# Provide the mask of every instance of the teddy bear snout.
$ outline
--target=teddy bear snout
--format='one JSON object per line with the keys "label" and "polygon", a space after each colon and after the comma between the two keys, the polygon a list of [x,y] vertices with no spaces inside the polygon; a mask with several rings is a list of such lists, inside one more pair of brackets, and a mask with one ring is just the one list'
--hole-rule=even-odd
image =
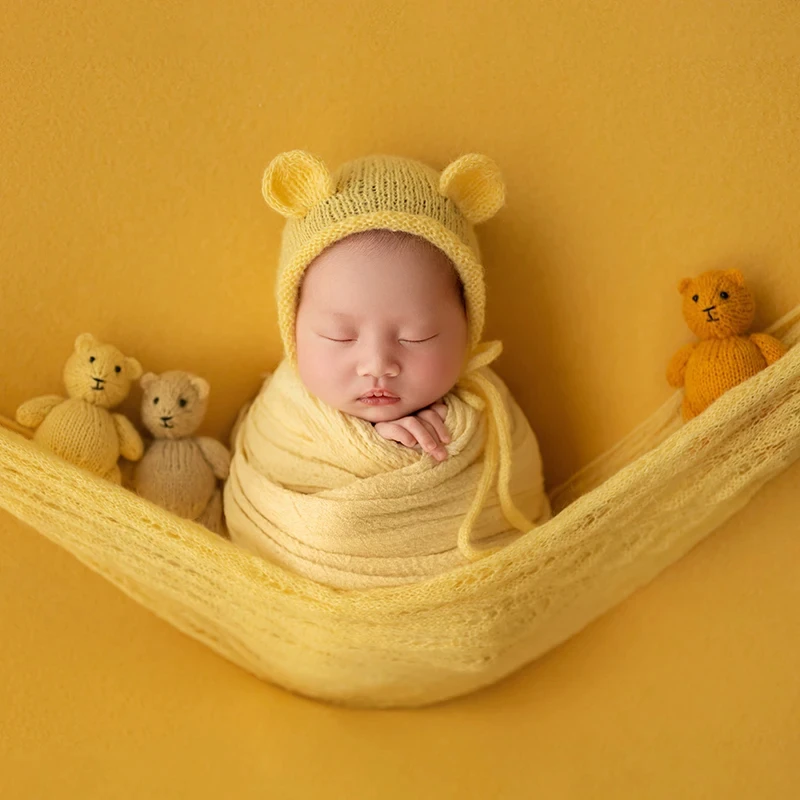
{"label": "teddy bear snout", "polygon": [[716,304],[711,306],[703,309],[703,313],[707,313],[708,317],[707,321],[711,321],[714,322],[719,321],[719,318],[714,318],[711,312],[717,308]]}
{"label": "teddy bear snout", "polygon": [[92,387],[92,391],[100,391],[104,389],[103,385],[106,381],[100,378],[92,377],[92,380],[96,382],[96,385]]}
{"label": "teddy bear snout", "polygon": [[162,427],[169,428],[174,427],[170,424],[173,417],[171,416],[161,416],[160,419],[162,423]]}

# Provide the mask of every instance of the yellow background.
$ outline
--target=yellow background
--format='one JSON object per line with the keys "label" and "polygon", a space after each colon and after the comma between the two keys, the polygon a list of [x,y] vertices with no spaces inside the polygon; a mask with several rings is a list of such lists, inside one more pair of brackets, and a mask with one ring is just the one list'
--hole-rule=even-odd
{"label": "yellow background", "polygon": [[[669,395],[663,371],[670,354],[688,339],[675,287],[679,278],[713,266],[740,266],[757,292],[761,325],[800,303],[800,3],[775,0],[452,2],[446,0],[172,3],[5,2],[0,40],[1,269],[0,414],[32,395],[60,391],[60,369],[78,332],[111,340],[152,370],[193,369],[213,383],[207,433],[225,435],[236,411],[280,355],[271,292],[281,221],[260,200],[260,174],[274,153],[299,146],[318,152],[331,166],[366,152],[389,152],[418,157],[440,167],[465,151],[487,152],[507,174],[509,206],[481,230],[490,291],[489,335],[506,341],[500,367],[539,435],[551,487],[624,435]],[[795,465],[726,526],[645,590],[549,656],[502,684],[475,696],[422,712],[348,712],[316,705],[259,682],[165,625],[27,527],[0,515],[0,797],[317,797],[790,798],[800,784],[800,537],[800,466]]]}

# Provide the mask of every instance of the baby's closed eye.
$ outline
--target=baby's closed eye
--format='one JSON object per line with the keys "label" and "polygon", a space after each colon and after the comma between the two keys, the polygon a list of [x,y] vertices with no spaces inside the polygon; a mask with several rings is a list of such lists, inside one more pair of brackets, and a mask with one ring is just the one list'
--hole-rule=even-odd
{"label": "baby's closed eye", "polygon": [[439,334],[434,334],[434,335],[423,337],[416,337],[400,338],[399,341],[405,344],[421,344],[425,343],[430,342],[438,338]]}
{"label": "baby's closed eye", "polygon": [[355,342],[357,339],[354,337],[327,336],[322,334],[319,334],[321,338],[325,339],[332,342],[343,343]]}

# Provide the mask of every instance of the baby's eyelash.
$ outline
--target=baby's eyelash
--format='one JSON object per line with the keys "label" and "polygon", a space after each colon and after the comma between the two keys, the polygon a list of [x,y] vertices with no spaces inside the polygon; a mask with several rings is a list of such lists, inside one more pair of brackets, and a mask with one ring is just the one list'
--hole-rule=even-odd
{"label": "baby's eyelash", "polygon": [[437,338],[438,334],[433,335],[424,339],[417,340],[401,339],[399,341],[402,343],[422,343],[430,341]]}
{"label": "baby's eyelash", "polygon": [[[428,342],[438,337],[439,333],[423,339],[416,340],[408,339],[399,339],[399,343],[414,344],[418,344]],[[325,339],[332,342],[341,343],[350,343],[358,340],[355,338],[346,338],[340,339],[320,334],[321,338]]]}

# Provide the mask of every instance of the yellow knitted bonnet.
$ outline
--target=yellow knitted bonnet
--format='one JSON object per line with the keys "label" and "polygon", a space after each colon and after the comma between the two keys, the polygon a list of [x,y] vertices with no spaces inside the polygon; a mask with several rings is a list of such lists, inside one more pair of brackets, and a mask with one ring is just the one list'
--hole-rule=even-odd
{"label": "yellow knitted bonnet", "polygon": [[279,327],[287,358],[296,361],[295,322],[300,285],[306,269],[328,246],[354,233],[384,229],[418,235],[444,252],[455,266],[464,288],[470,343],[459,386],[472,397],[476,406],[488,409],[487,446],[482,480],[476,497],[459,533],[459,546],[471,559],[480,555],[469,543],[469,535],[495,477],[504,514],[513,527],[525,531],[533,526],[512,503],[508,487],[511,471],[510,438],[507,414],[496,387],[478,371],[496,359],[502,350],[501,342],[482,343],[486,300],[483,268],[473,226],[493,217],[505,201],[505,186],[498,166],[486,156],[471,153],[455,160],[440,173],[419,161],[393,156],[371,156],[347,162],[332,174],[320,158],[299,149],[277,155],[264,172],[262,191],[268,205],[287,219],[283,232],[276,288]]}
{"label": "yellow knitted bonnet", "polygon": [[505,191],[500,170],[488,157],[477,155],[463,156],[451,164],[440,174],[423,163],[398,157],[374,156],[350,161],[332,175],[320,159],[303,151],[291,151],[277,156],[266,170],[263,181],[263,194],[268,204],[288,219],[283,233],[277,288],[279,325],[287,356],[293,360],[295,353],[294,328],[299,286],[306,267],[328,246],[354,233],[378,229],[400,231],[420,236],[444,252],[454,264],[464,285],[470,331],[470,343],[473,349],[479,344],[483,329],[485,309],[485,287],[477,240],[472,225],[489,219],[503,206]]}

